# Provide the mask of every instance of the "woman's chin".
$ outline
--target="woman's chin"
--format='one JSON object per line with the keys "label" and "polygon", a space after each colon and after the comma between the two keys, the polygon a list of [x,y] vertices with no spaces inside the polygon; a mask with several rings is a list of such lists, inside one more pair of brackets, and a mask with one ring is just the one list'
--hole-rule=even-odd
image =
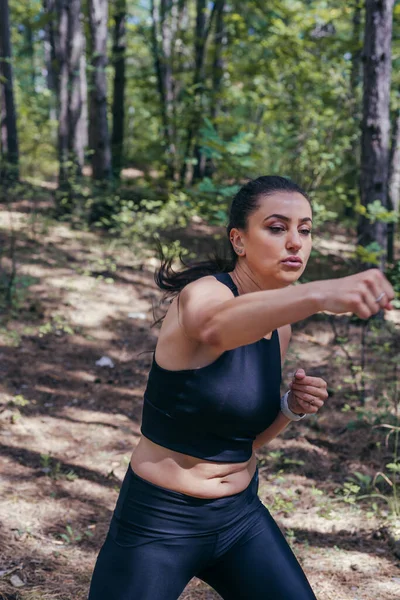
{"label": "woman's chin", "polygon": [[292,272],[280,272],[279,275],[278,280],[281,284],[282,287],[285,286],[289,285],[299,280],[303,272],[303,269],[300,270],[295,272],[291,271]]}

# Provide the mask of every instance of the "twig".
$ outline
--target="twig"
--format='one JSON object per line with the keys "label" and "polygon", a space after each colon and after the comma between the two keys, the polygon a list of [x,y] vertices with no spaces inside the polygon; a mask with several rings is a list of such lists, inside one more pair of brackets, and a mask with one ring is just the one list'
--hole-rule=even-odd
{"label": "twig", "polygon": [[0,571],[0,578],[6,577],[17,570],[21,570],[23,568],[23,564],[21,564],[9,569],[5,569],[7,570]]}

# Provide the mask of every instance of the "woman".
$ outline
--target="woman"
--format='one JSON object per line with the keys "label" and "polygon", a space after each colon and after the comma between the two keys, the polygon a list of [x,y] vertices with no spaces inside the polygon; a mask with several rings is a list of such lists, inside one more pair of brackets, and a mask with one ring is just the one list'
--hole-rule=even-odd
{"label": "woman", "polygon": [[377,268],[337,280],[326,280],[292,286],[303,273],[311,252],[312,209],[306,194],[294,183],[280,177],[263,176],[246,184],[233,199],[228,230],[233,259],[229,265],[203,263],[179,273],[170,273],[165,264],[157,275],[160,288],[177,293],[164,319],[153,360],[144,400],[141,438],[132,455],[106,539],[95,566],[89,600],[176,600],[194,575],[210,584],[225,600],[310,600],[316,598],[293,552],[268,511],[257,497],[258,481],[256,450],[274,438],[289,424],[321,409],[327,397],[327,382],[298,369],[287,393],[280,399],[281,366],[290,338],[290,324],[323,310],[335,313],[352,312],[364,319],[389,306],[394,296],[392,287]]}

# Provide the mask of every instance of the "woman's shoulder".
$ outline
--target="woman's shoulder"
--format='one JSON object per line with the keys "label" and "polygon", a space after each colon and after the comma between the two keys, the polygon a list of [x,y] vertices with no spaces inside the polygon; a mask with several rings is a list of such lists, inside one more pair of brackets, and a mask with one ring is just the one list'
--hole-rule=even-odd
{"label": "woman's shoulder", "polygon": [[212,275],[207,275],[187,284],[173,301],[168,310],[163,323],[158,340],[155,359],[158,365],[167,370],[189,370],[210,364],[218,358],[222,353],[220,349],[205,343],[202,338],[208,315],[214,314],[215,310],[220,303],[234,298],[232,291],[227,286],[220,282]]}
{"label": "woman's shoulder", "polygon": [[230,278],[225,274],[216,273],[216,274],[203,276],[187,284],[180,292],[181,301],[187,301],[194,298],[205,299],[213,299],[230,300],[235,294],[231,287],[228,285]]}

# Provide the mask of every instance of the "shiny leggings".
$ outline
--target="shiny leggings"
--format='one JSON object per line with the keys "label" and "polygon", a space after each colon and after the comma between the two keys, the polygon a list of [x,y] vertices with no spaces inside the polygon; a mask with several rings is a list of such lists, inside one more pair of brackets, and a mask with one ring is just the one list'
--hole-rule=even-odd
{"label": "shiny leggings", "polygon": [[267,509],[258,498],[258,470],[246,490],[233,495],[215,499],[197,498],[158,486],[139,477],[129,467],[123,482],[108,534],[97,560],[90,587],[89,600],[177,600],[191,578],[195,576],[206,582],[226,600],[317,600],[302,569],[280,530]]}

